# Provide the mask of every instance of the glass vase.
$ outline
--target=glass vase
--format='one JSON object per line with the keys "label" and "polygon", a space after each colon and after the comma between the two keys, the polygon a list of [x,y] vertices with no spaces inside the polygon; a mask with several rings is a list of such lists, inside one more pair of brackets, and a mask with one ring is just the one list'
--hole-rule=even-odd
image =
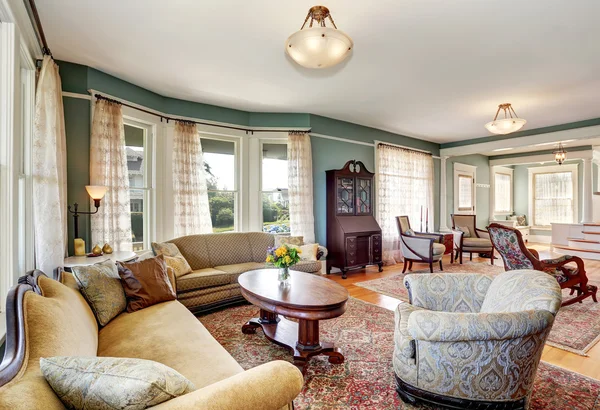
{"label": "glass vase", "polygon": [[285,287],[290,286],[291,280],[290,282],[290,278],[289,267],[285,267],[283,268],[279,268],[278,276],[278,280],[280,285]]}

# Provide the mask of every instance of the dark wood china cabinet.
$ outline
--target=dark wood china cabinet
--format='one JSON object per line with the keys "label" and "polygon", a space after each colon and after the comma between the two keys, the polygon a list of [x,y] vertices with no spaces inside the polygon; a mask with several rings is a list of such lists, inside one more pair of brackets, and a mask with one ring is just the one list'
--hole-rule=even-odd
{"label": "dark wood china cabinet", "polygon": [[351,160],[340,170],[326,170],[327,192],[327,244],[328,252],[326,273],[330,274],[333,267],[339,268],[345,280],[348,270],[363,268],[369,265],[378,265],[381,273],[383,264],[382,257],[382,242],[381,229],[373,216],[373,204],[374,174],[368,171],[361,161]]}

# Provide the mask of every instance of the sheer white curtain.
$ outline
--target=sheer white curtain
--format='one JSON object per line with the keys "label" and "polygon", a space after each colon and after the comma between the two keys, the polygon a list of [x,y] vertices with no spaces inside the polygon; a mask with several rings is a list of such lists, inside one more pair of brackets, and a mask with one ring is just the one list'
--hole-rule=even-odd
{"label": "sheer white curtain", "polygon": [[48,56],[44,56],[37,87],[36,93],[32,156],[33,160],[33,186],[35,247],[36,267],[50,276],[56,267],[63,265],[66,252],[67,236],[66,169],[66,143],[61,83],[58,65]]}
{"label": "sheer white curtain", "polygon": [[289,205],[291,235],[296,236],[304,236],[304,243],[315,243],[313,200],[312,155],[310,137],[309,133],[290,133],[288,136],[288,147],[287,151],[288,165],[288,183]]}
{"label": "sheer white curtain", "polygon": [[178,121],[175,123],[173,153],[173,181],[174,203],[174,232],[176,237],[194,234],[213,233],[209,205],[207,185],[204,170],[201,141],[195,123]]}
{"label": "sheer white curtain", "polygon": [[378,197],[377,198],[377,219],[382,230],[383,242],[383,256],[385,264],[393,264],[401,259],[399,244],[399,233],[397,227],[396,216],[409,215],[412,229],[419,231],[422,211],[423,230],[425,230],[426,217],[428,212],[429,231],[433,231],[434,224],[433,177],[433,159],[431,154],[401,148],[380,143],[377,147],[377,165],[376,176]]}
{"label": "sheer white curtain", "polygon": [[510,174],[498,173],[494,173],[494,182],[495,210],[497,212],[511,212],[511,207],[512,193],[511,176]]}
{"label": "sheer white curtain", "polygon": [[557,172],[555,173],[546,173],[534,174],[534,226],[549,226],[553,223],[574,223],[574,217],[573,172]]}
{"label": "sheer white curtain", "polygon": [[101,203],[98,213],[91,216],[92,238],[92,245],[108,243],[117,251],[132,251],[132,237],[128,170],[123,119],[121,104],[103,99],[98,99],[95,104],[90,147],[90,185],[106,186],[108,189]]}

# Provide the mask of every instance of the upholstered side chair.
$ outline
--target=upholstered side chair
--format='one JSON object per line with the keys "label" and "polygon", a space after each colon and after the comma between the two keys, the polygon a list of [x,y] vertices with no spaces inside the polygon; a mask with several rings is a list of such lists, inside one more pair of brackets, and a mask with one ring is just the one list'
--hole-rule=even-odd
{"label": "upholstered side chair", "polygon": [[409,293],[410,303],[399,303],[395,313],[395,343],[393,363],[398,393],[403,401],[414,405],[423,402],[435,408],[503,410],[528,409],[535,377],[544,345],[561,303],[561,288],[551,276],[535,270],[521,270],[502,273],[493,279],[490,275],[457,273],[406,275],[404,281]]}
{"label": "upholstered side chair", "polygon": [[597,286],[588,284],[588,280],[585,269],[583,260],[579,257],[564,255],[559,258],[553,259],[540,260],[539,253],[534,249],[528,249],[519,230],[495,223],[490,225],[488,229],[492,243],[504,261],[505,270],[533,269],[545,272],[555,278],[563,289],[571,289],[570,294],[575,296],[562,302],[562,306],[569,305],[590,297],[597,303]]}
{"label": "upholstered side chair", "polygon": [[397,216],[396,219],[400,237],[401,250],[404,261],[403,274],[407,269],[411,270],[413,262],[424,263],[428,264],[432,274],[433,272],[433,264],[438,262],[441,271],[443,271],[442,259],[446,249],[443,243],[443,235],[428,233],[415,232],[411,228],[408,216]]}
{"label": "upholstered side chair", "polygon": [[491,264],[494,265],[494,249],[487,231],[476,227],[476,215],[464,215],[452,214],[452,230],[454,238],[454,247],[457,254],[455,259],[459,259],[459,263],[463,264],[463,253],[469,253],[471,261],[473,253],[485,253],[490,254]]}

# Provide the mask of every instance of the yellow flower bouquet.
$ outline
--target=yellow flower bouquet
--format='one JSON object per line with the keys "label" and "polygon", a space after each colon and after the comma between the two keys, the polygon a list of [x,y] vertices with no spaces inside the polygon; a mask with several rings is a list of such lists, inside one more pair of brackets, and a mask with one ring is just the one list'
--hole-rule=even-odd
{"label": "yellow flower bouquet", "polygon": [[267,250],[267,254],[266,261],[267,263],[280,269],[279,276],[279,281],[284,284],[289,284],[289,268],[300,261],[301,250],[284,244],[277,248],[274,247]]}

